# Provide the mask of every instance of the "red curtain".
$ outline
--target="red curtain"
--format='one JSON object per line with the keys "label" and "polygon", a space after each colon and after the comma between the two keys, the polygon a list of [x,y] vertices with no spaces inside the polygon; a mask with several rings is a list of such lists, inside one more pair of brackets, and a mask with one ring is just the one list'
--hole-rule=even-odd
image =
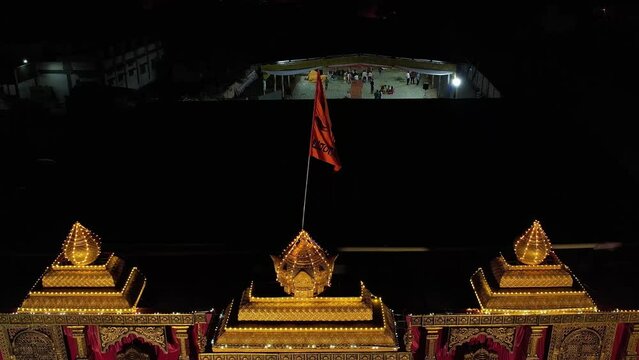
{"label": "red curtain", "polygon": [[500,360],[526,360],[526,354],[531,331],[529,326],[521,326],[516,328],[513,346],[513,351],[511,352],[503,345],[499,343],[492,338],[484,334],[479,334],[463,344],[448,350],[448,345],[443,336],[438,345],[435,357],[439,360],[452,360],[463,359],[463,355],[477,350],[482,348],[497,354]]}
{"label": "red curtain", "polygon": [[116,360],[117,353],[122,350],[125,346],[134,342],[147,343],[153,347],[157,360],[178,360],[180,353],[180,347],[174,330],[169,331],[167,335],[167,350],[166,354],[160,346],[148,343],[144,338],[138,337],[134,334],[130,334],[108,348],[104,354],[101,350],[101,347],[98,327],[93,325],[94,326],[87,326],[87,341],[88,345],[89,359],[94,360]]}
{"label": "red curtain", "polygon": [[412,335],[412,341],[409,352],[416,353],[420,347],[420,330],[419,332],[420,327],[418,326],[411,326],[411,321],[412,317],[410,315],[406,316],[406,321],[407,331],[411,331]]}
{"label": "red curtain", "polygon": [[617,325],[611,356],[611,360],[620,360],[625,358],[625,353],[628,343],[630,331],[630,325],[628,324],[621,323]]}
{"label": "red curtain", "polygon": [[204,349],[200,349],[200,345],[198,341],[199,337],[202,336],[206,337],[209,325],[212,318],[213,314],[209,312],[210,313],[206,313],[206,318],[205,323],[200,323],[196,324],[190,328],[189,333],[190,354],[192,358],[197,358],[197,354],[204,351]]}
{"label": "red curtain", "polygon": [[72,360],[76,360],[77,356],[78,347],[77,345],[77,341],[73,336],[72,330],[65,326],[63,328],[64,335],[67,345],[67,347],[69,351],[69,358]]}

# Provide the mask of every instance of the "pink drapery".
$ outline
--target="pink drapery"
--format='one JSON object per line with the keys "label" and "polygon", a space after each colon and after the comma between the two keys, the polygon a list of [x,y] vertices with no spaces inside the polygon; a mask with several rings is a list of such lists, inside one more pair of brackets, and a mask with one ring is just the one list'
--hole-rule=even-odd
{"label": "pink drapery", "polygon": [[63,330],[64,335],[67,345],[67,347],[69,351],[69,358],[72,360],[76,360],[77,356],[78,348],[77,341],[73,336],[72,330],[65,326],[64,325]]}
{"label": "pink drapery", "polygon": [[509,351],[506,347],[485,334],[481,333],[473,337],[465,343],[448,350],[448,345],[446,340],[441,336],[437,347],[436,356],[436,360],[452,360],[463,359],[463,355],[471,351],[475,351],[481,348],[497,354],[499,360],[525,360],[527,355],[527,347],[531,331],[529,326],[521,326],[516,328],[515,333],[513,347],[513,352]]}
{"label": "pink drapery", "polygon": [[142,343],[151,345],[154,349],[157,360],[178,360],[180,353],[180,347],[174,329],[167,333],[166,354],[160,346],[150,343],[145,339],[134,334],[130,334],[123,338],[119,341],[108,348],[106,352],[102,352],[98,326],[91,325],[87,327],[88,357],[92,360],[116,360],[117,353],[123,349],[123,347],[136,341]]}

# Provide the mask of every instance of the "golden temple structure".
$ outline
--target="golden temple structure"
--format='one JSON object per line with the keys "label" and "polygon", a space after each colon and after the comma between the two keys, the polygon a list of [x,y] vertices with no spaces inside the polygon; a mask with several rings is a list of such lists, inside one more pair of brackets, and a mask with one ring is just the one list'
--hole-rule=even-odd
{"label": "golden temple structure", "polygon": [[290,296],[268,297],[255,296],[253,284],[244,292],[239,302],[233,302],[226,308],[214,339],[212,349],[213,353],[226,352],[382,352],[397,351],[399,347],[397,341],[392,313],[383,303],[381,298],[375,296],[361,283],[358,296],[344,297],[324,297],[318,296],[329,286],[336,256],[330,257],[303,229],[279,257],[272,256],[278,282]]}
{"label": "golden temple structure", "polygon": [[72,312],[91,313],[135,313],[137,304],[145,287],[146,280],[137,268],[128,269],[123,260],[111,253],[101,253],[99,237],[77,222],[72,227],[64,243],[62,252],[41,277],[18,309],[19,313],[51,313],[55,312],[64,313]]}
{"label": "golden temple structure", "polygon": [[597,312],[597,307],[592,299],[566,265],[561,262],[551,248],[551,244],[539,221],[535,220],[530,228],[514,242],[514,252],[517,260],[510,260],[501,255],[491,261],[490,270],[485,272],[480,267],[471,278],[471,282],[483,313],[558,313]]}

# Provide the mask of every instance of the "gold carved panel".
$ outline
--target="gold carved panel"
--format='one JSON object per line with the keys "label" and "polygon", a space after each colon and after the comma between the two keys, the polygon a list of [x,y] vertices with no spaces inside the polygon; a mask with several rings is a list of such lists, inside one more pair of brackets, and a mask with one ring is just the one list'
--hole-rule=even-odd
{"label": "gold carved panel", "polygon": [[498,360],[498,354],[490,352],[484,349],[480,349],[472,353],[464,355],[464,360]]}
{"label": "gold carved panel", "polygon": [[140,351],[134,347],[131,347],[125,351],[118,354],[116,359],[119,360],[150,360],[150,356],[144,352]]}
{"label": "gold carved panel", "polygon": [[39,327],[7,327],[0,336],[0,350],[5,354],[14,354],[11,359],[20,360],[67,360],[66,348],[61,328],[57,326],[50,327],[44,326]]}
{"label": "gold carved panel", "polygon": [[109,347],[131,334],[143,339],[152,344],[159,346],[167,354],[165,327],[126,327],[108,326],[106,327],[100,327],[99,331],[100,333],[101,347],[103,352],[106,352]]}
{"label": "gold carved panel", "polygon": [[568,326],[554,326],[552,329],[551,340],[549,352],[549,359],[554,360],[608,360],[611,356],[611,350],[616,328],[614,325],[602,325],[600,326],[586,326],[582,327]]}
{"label": "gold carved panel", "polygon": [[504,346],[510,351],[512,352],[515,333],[515,327],[500,327],[496,328],[488,327],[484,328],[450,328],[448,345],[450,349],[463,344],[479,334],[483,334],[493,339]]}

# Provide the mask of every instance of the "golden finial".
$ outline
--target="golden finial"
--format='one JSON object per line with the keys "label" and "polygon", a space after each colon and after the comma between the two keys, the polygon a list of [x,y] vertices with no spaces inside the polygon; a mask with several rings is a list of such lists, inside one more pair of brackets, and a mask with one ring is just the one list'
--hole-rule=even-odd
{"label": "golden finial", "polygon": [[297,237],[291,242],[283,252],[281,257],[271,256],[273,261],[277,277],[277,281],[284,287],[285,292],[296,297],[312,297],[317,295],[324,291],[325,287],[330,286],[330,282],[336,256],[329,257],[325,251],[315,242],[305,230],[301,230]]}
{"label": "golden finial", "polygon": [[527,265],[538,265],[542,263],[551,250],[551,243],[538,220],[534,220],[532,226],[521,236],[514,242],[514,250],[517,257],[520,262]]}
{"label": "golden finial", "polygon": [[63,245],[63,251],[64,255],[73,265],[80,266],[88,265],[94,262],[98,257],[100,253],[100,238],[78,222],[75,222]]}

